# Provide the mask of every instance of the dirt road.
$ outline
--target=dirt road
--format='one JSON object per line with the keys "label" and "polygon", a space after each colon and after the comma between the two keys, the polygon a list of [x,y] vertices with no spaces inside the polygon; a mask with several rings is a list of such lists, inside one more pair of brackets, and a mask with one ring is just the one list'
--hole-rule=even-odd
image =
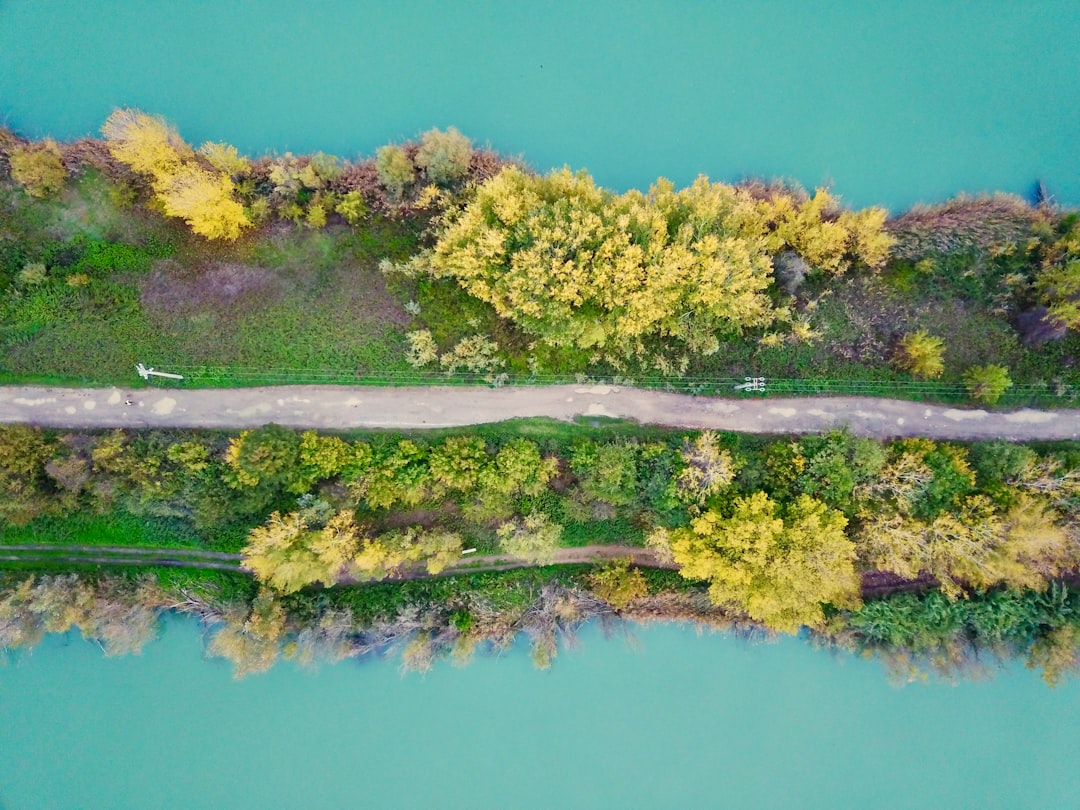
{"label": "dirt road", "polygon": [[154,427],[251,428],[269,423],[315,429],[459,427],[522,417],[548,417],[563,420],[585,417],[623,418],[654,425],[758,433],[787,434],[815,433],[846,425],[856,435],[877,438],[913,436],[958,440],[1000,438],[1016,440],[1080,439],[1080,410],[997,412],[864,397],[785,399],[723,399],[602,385],[565,385],[561,386],[488,388],[470,387],[363,388],[343,386],[294,386],[230,389],[74,389],[28,386],[0,388],[0,423],[24,423],[65,428]]}

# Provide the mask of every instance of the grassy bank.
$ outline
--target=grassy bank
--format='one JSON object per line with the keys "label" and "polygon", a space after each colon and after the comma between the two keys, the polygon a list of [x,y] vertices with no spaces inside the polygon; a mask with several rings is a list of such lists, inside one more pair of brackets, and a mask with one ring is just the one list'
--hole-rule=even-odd
{"label": "grassy bank", "polygon": [[[474,151],[461,176],[426,186],[420,169],[404,187],[389,185],[375,161],[332,162],[300,158],[263,158],[234,171],[236,193],[255,224],[234,241],[207,241],[176,219],[164,218],[147,181],[114,159],[100,141],[63,145],[64,182],[40,197],[12,176],[11,159],[19,150],[38,149],[5,132],[0,146],[0,382],[138,386],[134,365],[139,362],[186,375],[185,385],[222,386],[324,382],[387,385],[426,383],[527,384],[588,379],[727,396],[747,377],[765,377],[764,395],[855,394],[970,403],[966,372],[990,365],[1005,367],[1013,385],[1001,394],[1000,405],[1063,405],[1077,401],[1079,344],[1076,332],[1046,321],[1021,327],[1021,320],[1068,290],[1075,217],[1008,198],[960,201],[895,217],[883,227],[895,246],[874,270],[846,258],[847,272],[825,271],[800,258],[797,273],[772,280],[764,295],[789,321],[720,335],[714,352],[687,353],[665,338],[648,339],[640,357],[614,361],[602,351],[548,343],[464,290],[454,279],[381,272],[385,263],[400,265],[439,244],[444,218],[452,222],[503,164],[492,154]],[[467,359],[450,375],[429,364],[418,370],[407,362],[408,334],[430,332],[438,355],[446,356],[465,339],[482,334],[497,344],[496,364],[470,373]],[[919,376],[897,363],[903,337],[923,331],[945,340],[940,377]],[[775,199],[811,211],[798,190],[750,183],[747,199]],[[846,212],[828,207],[816,229],[842,222]],[[791,266],[793,252],[781,242],[774,260]],[[415,163],[419,144],[403,150]],[[338,209],[348,197],[358,207]]]}

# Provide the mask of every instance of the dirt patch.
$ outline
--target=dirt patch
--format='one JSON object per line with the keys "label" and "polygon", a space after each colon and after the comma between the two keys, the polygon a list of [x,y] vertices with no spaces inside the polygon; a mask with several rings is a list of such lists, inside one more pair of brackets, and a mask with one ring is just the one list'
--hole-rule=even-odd
{"label": "dirt patch", "polygon": [[143,282],[141,289],[141,303],[147,311],[161,315],[182,317],[206,310],[224,313],[238,313],[275,303],[287,293],[289,285],[276,274],[264,268],[234,263],[210,263],[197,267],[190,267],[173,260],[164,260],[156,263]]}

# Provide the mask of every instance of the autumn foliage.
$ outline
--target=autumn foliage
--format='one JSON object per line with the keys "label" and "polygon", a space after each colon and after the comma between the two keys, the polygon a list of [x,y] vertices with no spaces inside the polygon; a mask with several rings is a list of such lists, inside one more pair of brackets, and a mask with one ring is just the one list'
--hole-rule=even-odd
{"label": "autumn foliage", "polygon": [[772,256],[784,249],[798,250],[812,265],[828,273],[840,273],[855,259],[877,268],[885,261],[891,241],[881,230],[885,211],[842,212],[824,189],[804,201],[780,190],[765,198],[702,178],[680,191],[662,179],[645,194],[635,190],[620,195],[596,186],[589,174],[562,169],[540,177],[510,166],[483,184],[464,208],[447,219],[432,252],[405,269],[456,280],[468,293],[492,305],[497,313],[548,344],[593,350],[614,359],[645,355],[650,339],[671,339],[692,354],[709,355],[717,350],[720,339],[772,323],[780,315],[767,296],[772,279]]}
{"label": "autumn foliage", "polygon": [[240,157],[222,145],[208,144],[204,151],[209,167],[196,158],[195,153],[164,120],[133,109],[117,109],[109,117],[101,129],[112,155],[140,174],[149,175],[156,195],[166,214],[184,219],[195,233],[212,240],[235,241],[245,227],[252,225],[242,205],[235,199],[233,182],[228,171],[240,163]]}

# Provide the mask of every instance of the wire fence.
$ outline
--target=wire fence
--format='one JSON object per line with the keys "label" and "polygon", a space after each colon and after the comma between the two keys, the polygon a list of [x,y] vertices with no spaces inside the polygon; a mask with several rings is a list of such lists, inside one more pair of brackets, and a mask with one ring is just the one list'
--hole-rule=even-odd
{"label": "wire fence", "polygon": [[[253,368],[210,366],[170,366],[167,371],[183,376],[181,380],[150,377],[148,385],[187,388],[268,386],[275,385],[341,385],[387,387],[425,386],[482,386],[496,388],[507,386],[602,385],[640,388],[678,393],[739,398],[826,396],[866,396],[975,405],[966,386],[961,383],[888,379],[767,378],[758,376],[728,377],[610,376],[536,374],[446,373],[407,370],[373,374],[342,369],[321,369]],[[1002,406],[1038,405],[1059,407],[1080,401],[1080,386],[1057,381],[1050,383],[1016,383],[1003,394],[998,404]]]}

